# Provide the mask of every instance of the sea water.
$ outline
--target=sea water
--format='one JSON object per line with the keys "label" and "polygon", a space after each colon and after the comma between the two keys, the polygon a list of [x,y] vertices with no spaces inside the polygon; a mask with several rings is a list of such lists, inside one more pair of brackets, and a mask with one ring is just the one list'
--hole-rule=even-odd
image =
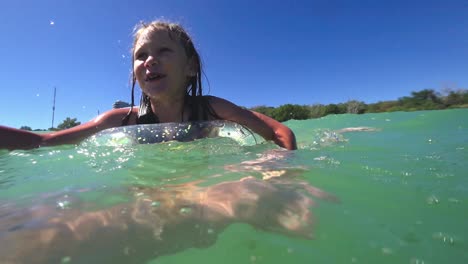
{"label": "sea water", "polygon": [[[235,142],[224,139],[206,139],[183,143],[177,142],[129,147],[87,147],[83,145],[52,147],[23,151],[0,151],[0,231],[12,237],[25,226],[9,226],[7,208],[31,208],[39,204],[51,207],[58,211],[81,207],[82,201],[95,206],[93,210],[104,210],[132,200],[136,194],[130,190],[132,186],[161,187],[170,184],[181,184],[197,181],[206,185],[238,180],[249,175],[259,179],[272,174],[304,182],[338,198],[333,201],[310,196],[317,204],[310,209],[316,223],[311,227],[314,239],[309,239],[262,230],[243,223],[234,223],[218,235],[215,243],[203,248],[191,248],[148,260],[148,263],[406,263],[414,264],[431,263],[468,263],[468,109],[437,111],[402,112],[356,115],[334,115],[318,119],[286,122],[295,132],[299,150],[292,152],[281,151],[270,142],[252,146],[240,146]],[[97,261],[102,253],[97,249],[89,259]],[[65,253],[62,263],[75,263]],[[120,263],[117,258],[113,263]]]}

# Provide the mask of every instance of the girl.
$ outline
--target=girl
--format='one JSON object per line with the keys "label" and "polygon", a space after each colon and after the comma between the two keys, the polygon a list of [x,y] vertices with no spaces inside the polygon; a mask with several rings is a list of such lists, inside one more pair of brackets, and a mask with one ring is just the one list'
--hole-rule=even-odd
{"label": "girl", "polygon": [[[262,114],[242,108],[226,100],[216,97],[202,95],[201,75],[202,71],[200,57],[190,37],[180,25],[166,22],[155,21],[148,24],[141,24],[136,30],[132,51],[133,74],[132,79],[132,94],[130,112],[126,109],[113,109],[84,124],[65,130],[53,133],[41,135],[7,127],[0,126],[0,148],[15,149],[76,143],[97,132],[105,129],[125,125],[172,122],[181,122],[207,120],[227,120],[235,122],[247,127],[267,140],[273,140],[277,145],[290,150],[297,149],[295,136],[289,128],[273,119]],[[137,81],[142,91],[142,96],[139,108],[134,107],[134,88]]]}

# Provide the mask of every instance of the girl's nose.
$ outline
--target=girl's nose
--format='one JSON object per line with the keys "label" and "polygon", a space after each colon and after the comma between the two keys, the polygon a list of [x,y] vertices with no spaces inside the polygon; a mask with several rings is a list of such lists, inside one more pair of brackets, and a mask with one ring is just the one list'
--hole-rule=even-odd
{"label": "girl's nose", "polygon": [[145,62],[145,67],[150,67],[158,63],[156,58],[150,55],[151,56],[148,56]]}

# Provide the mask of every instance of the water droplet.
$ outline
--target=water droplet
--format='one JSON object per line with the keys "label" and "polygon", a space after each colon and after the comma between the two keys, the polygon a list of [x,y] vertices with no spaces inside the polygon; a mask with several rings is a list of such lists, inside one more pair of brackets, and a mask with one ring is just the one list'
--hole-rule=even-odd
{"label": "water droplet", "polygon": [[438,204],[440,202],[438,198],[435,196],[433,195],[427,198],[427,203],[430,205]]}
{"label": "water droplet", "polygon": [[63,201],[58,201],[57,204],[57,208],[65,210],[63,209],[66,209],[70,208],[70,202],[65,200]]}
{"label": "water droplet", "polygon": [[327,159],[327,157],[325,156],[322,156],[314,158],[314,160],[318,161],[322,161]]}
{"label": "water droplet", "polygon": [[50,20],[49,24],[52,26],[56,25],[55,24],[55,22],[51,20]]}
{"label": "water droplet", "polygon": [[71,257],[69,256],[65,256],[67,257],[63,257],[61,260],[61,263],[69,263],[71,261]]}
{"label": "water droplet", "polygon": [[67,156],[71,159],[73,159],[75,157],[72,155]]}
{"label": "water droplet", "polygon": [[422,260],[417,258],[413,258],[410,260],[410,264],[424,264],[426,263]]}
{"label": "water droplet", "polygon": [[386,255],[388,255],[393,254],[393,250],[390,248],[385,247],[383,248],[382,249],[382,253]]}
{"label": "water droplet", "polygon": [[180,209],[180,213],[184,215],[190,214],[192,212],[192,208],[186,207],[184,207]]}
{"label": "water droplet", "polygon": [[440,232],[438,232],[433,234],[433,239],[442,241],[444,243],[450,245],[454,245],[455,243],[455,238],[447,234]]}
{"label": "water droplet", "polygon": [[126,246],[123,251],[126,256],[130,255],[130,248],[127,246]]}
{"label": "water droplet", "polygon": [[456,243],[455,242],[453,237],[444,237],[443,241],[445,242],[443,243],[448,243],[452,245],[452,244]]}

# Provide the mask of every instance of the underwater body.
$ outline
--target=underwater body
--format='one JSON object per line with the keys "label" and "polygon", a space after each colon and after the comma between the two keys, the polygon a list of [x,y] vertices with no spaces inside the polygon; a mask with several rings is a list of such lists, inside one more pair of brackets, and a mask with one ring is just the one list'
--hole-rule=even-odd
{"label": "underwater body", "polygon": [[[468,108],[436,111],[401,112],[355,115],[334,115],[312,120],[292,120],[285,123],[297,134],[298,151],[283,151],[270,142],[242,146],[237,141],[222,137],[201,139],[190,142],[167,142],[156,144],[95,146],[88,144],[0,152],[0,241],[11,243],[13,250],[20,251],[29,245],[22,243],[15,244],[16,239],[23,239],[26,231],[45,227],[40,219],[51,217],[59,218],[72,212],[81,212],[74,215],[110,210],[140,199],[146,195],[145,189],[159,188],[165,190],[194,182],[204,187],[251,177],[260,181],[274,180],[282,184],[287,181],[292,191],[307,195],[313,202],[308,207],[313,224],[307,225],[303,235],[276,229],[270,229],[239,221],[214,234],[208,228],[206,236],[217,236],[205,245],[183,248],[176,243],[165,252],[136,263],[220,263],[315,263],[468,263]],[[80,263],[81,259],[86,259],[87,263],[99,263],[107,253],[91,241],[86,258],[78,259],[67,250],[54,252],[62,263]],[[165,241],[161,239],[160,244],[147,245],[124,244],[112,249],[128,256],[156,251]],[[42,215],[22,217],[22,212],[34,210],[39,207],[48,208]],[[188,243],[196,237],[180,232],[177,238],[181,244]],[[128,263],[126,259],[114,258],[111,263]],[[304,188],[304,182],[316,191],[308,193]],[[61,242],[73,244],[74,235]],[[0,264],[8,252],[0,251]],[[189,212],[182,207],[181,214]]]}

